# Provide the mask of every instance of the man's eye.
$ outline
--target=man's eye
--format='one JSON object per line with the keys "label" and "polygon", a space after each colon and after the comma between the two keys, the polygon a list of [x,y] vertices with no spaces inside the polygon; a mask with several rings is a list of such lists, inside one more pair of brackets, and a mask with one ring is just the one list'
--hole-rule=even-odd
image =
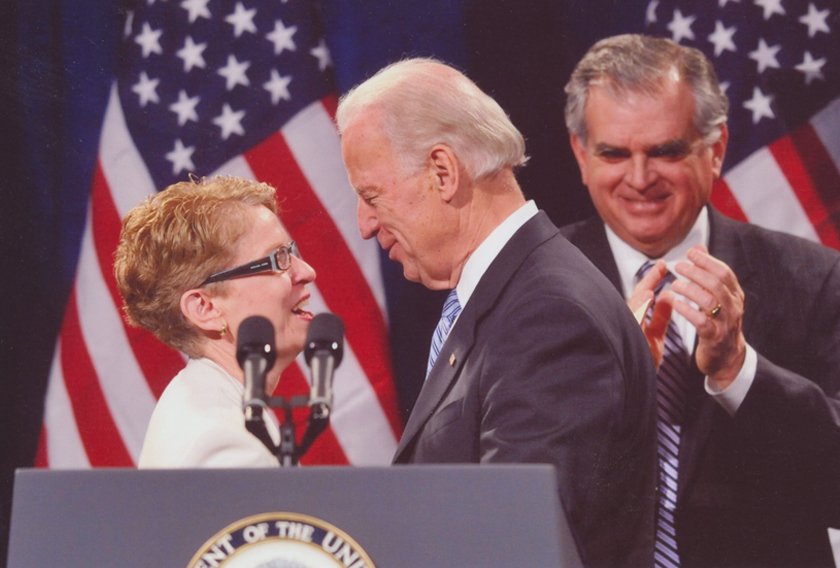
{"label": "man's eye", "polygon": [[652,158],[659,158],[670,159],[675,160],[685,156],[685,152],[680,150],[672,149],[664,150],[651,152],[649,156]]}

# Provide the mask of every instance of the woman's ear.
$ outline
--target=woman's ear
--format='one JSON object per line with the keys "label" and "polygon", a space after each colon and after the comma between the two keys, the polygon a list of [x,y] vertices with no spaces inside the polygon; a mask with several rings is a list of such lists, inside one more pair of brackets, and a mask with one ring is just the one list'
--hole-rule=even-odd
{"label": "woman's ear", "polygon": [[206,331],[219,332],[226,329],[227,322],[223,321],[223,316],[215,297],[206,290],[202,288],[196,288],[185,291],[180,298],[180,309],[185,318],[198,328]]}

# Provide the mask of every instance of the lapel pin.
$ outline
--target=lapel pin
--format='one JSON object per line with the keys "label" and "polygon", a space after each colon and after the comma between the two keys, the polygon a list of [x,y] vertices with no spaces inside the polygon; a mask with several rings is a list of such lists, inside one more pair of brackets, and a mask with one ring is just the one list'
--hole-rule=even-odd
{"label": "lapel pin", "polygon": [[456,362],[456,356],[453,352],[453,354],[451,354],[448,361],[450,366],[453,368]]}

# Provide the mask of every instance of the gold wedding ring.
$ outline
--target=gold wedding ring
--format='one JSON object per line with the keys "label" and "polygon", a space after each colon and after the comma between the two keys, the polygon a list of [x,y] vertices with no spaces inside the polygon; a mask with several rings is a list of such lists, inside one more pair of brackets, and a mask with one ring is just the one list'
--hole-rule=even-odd
{"label": "gold wedding ring", "polygon": [[716,318],[720,312],[722,307],[720,303],[718,303],[707,315],[711,318]]}

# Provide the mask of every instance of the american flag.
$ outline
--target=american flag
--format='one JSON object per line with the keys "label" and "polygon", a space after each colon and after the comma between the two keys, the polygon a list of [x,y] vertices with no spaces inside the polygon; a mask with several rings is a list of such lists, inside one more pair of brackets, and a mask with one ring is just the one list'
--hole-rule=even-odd
{"label": "american flag", "polygon": [[835,0],[709,0],[702,2],[687,0],[652,0],[646,8],[647,33],[666,37],[701,50],[709,57],[730,100],[729,126],[730,134],[723,179],[716,184],[711,200],[715,206],[730,217],[794,234],[840,250],[840,67],[840,7]]}
{"label": "american flag", "polygon": [[[183,355],[163,345],[149,333],[126,325],[111,268],[122,217],[144,197],[194,173],[198,175],[233,174],[267,182],[278,189],[282,223],[319,275],[311,289],[310,310],[336,312],[345,321],[347,346],[334,386],[335,406],[330,429],[322,435],[304,459],[304,463],[371,465],[390,463],[402,427],[391,368],[385,312],[385,298],[376,242],[362,241],[355,223],[355,195],[347,182],[333,119],[336,101],[329,51],[318,28],[317,13],[309,1],[145,0],[127,13],[119,55],[119,67],[106,108],[78,268],[52,363],[37,465],[55,468],[135,466],[154,404],[171,378],[186,364]],[[276,396],[308,393],[301,357],[283,374]]]}

